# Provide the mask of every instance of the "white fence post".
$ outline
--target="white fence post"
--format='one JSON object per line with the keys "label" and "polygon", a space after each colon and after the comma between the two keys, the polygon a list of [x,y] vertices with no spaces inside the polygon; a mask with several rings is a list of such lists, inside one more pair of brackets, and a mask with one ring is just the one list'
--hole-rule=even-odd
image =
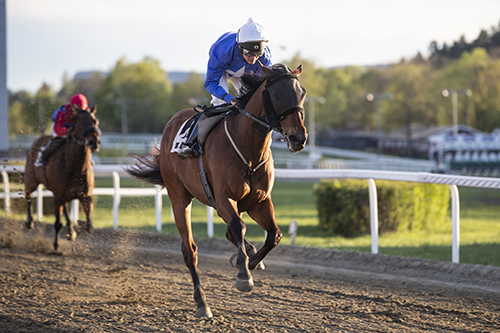
{"label": "white fence post", "polygon": [[121,199],[120,194],[120,178],[118,172],[114,171],[112,172],[113,178],[114,189],[113,204],[113,227],[116,231],[118,228],[118,215],[120,200]]}
{"label": "white fence post", "polygon": [[376,185],[373,179],[367,179],[369,190],[370,219],[371,241],[371,252],[374,254],[378,254],[378,207],[377,192]]}
{"label": "white fence post", "polygon": [[161,191],[161,187],[159,185],[155,185],[156,194],[155,195],[155,202],[156,222],[156,230],[161,233],[162,229],[162,196],[160,192]]}
{"label": "white fence post", "polygon": [[207,206],[207,233],[209,238],[212,238],[214,233],[213,213],[214,210],[213,207],[209,206]]}
{"label": "white fence post", "polygon": [[77,223],[79,215],[79,201],[76,199],[75,199],[71,201],[70,219],[73,223]]}
{"label": "white fence post", "polygon": [[459,263],[459,236],[460,232],[459,227],[460,223],[459,222],[460,218],[459,195],[458,189],[456,185],[449,185],[451,196],[451,201],[452,205],[451,209],[452,213],[452,262]]}
{"label": "white fence post", "polygon": [[41,184],[39,184],[37,190],[37,212],[38,220],[40,220],[40,222],[43,218],[43,185]]}
{"label": "white fence post", "polygon": [[4,194],[5,192],[4,204],[5,208],[6,216],[9,216],[11,211],[10,206],[10,188],[8,175],[6,171],[4,170],[1,171],[4,185]]}

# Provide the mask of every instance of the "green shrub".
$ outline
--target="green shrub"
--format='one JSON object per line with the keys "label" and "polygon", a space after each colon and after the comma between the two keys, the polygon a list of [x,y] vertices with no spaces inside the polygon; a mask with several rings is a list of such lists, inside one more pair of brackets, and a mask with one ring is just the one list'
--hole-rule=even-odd
{"label": "green shrub", "polygon": [[[438,223],[446,223],[450,196],[448,186],[444,185],[389,181],[376,181],[377,191],[379,226],[379,233],[402,230],[415,230],[426,229]],[[366,180],[335,180],[331,181],[323,181],[315,185],[315,193],[320,227],[324,230],[337,235],[348,237],[370,233],[370,218],[368,185]]]}

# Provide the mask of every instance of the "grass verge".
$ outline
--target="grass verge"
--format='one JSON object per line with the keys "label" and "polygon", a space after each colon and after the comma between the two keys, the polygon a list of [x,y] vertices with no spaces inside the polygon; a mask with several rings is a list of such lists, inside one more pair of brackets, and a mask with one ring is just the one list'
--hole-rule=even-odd
{"label": "grass verge", "polygon": [[[319,227],[314,192],[314,182],[306,181],[277,181],[272,194],[277,222],[284,236],[280,244],[290,244],[291,240],[288,230],[291,221],[297,221],[299,230],[294,245],[303,246],[328,248],[348,251],[371,252],[371,239],[369,235],[349,238],[326,234]],[[460,227],[460,263],[500,266],[500,219],[497,212],[500,201],[500,190],[460,187],[461,216]],[[446,261],[451,261],[451,216],[448,224],[435,227],[429,230],[383,234],[379,236],[379,254],[396,255]],[[155,222],[154,199],[150,197],[138,197],[132,198],[124,197],[121,201],[118,222],[119,228],[143,231],[155,231]],[[94,223],[97,228],[113,228],[112,205],[112,196],[99,196],[94,198],[95,205],[94,214]],[[192,223],[195,236],[207,237],[207,208],[195,200],[192,209]],[[163,200],[162,233],[177,234],[174,221],[170,211],[170,201],[165,196]],[[243,218],[247,225],[247,239],[253,242],[262,242],[264,238],[264,231],[244,213]],[[226,225],[215,213],[214,220],[214,237],[225,238]],[[121,187],[143,187],[149,185],[130,179],[122,179]],[[24,219],[23,205],[18,203],[14,212],[14,218]],[[98,178],[96,182],[98,187],[112,187],[112,180]],[[46,211],[45,222],[52,223],[54,217]],[[0,216],[5,216],[3,209]],[[84,218],[82,210],[80,218]]]}

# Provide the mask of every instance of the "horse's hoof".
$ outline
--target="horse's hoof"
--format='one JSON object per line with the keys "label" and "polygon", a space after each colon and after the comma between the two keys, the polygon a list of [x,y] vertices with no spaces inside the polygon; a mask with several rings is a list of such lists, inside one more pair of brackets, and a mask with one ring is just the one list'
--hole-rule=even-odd
{"label": "horse's hoof", "polygon": [[239,264],[237,262],[237,258],[238,254],[236,253],[232,255],[229,260],[230,263],[234,268],[239,269]]}
{"label": "horse's hoof", "polygon": [[205,307],[198,308],[196,311],[196,317],[201,318],[212,318],[213,316],[213,315],[209,307],[207,306],[203,306]]}
{"label": "horse's hoof", "polygon": [[244,280],[237,278],[235,282],[235,285],[238,290],[242,292],[249,292],[253,290],[254,284],[253,279],[251,278],[247,280]]}
{"label": "horse's hoof", "polygon": [[88,221],[78,220],[77,223],[80,228],[80,231],[83,232],[91,232],[93,228],[91,223],[86,222]]}
{"label": "horse's hoof", "polygon": [[24,227],[25,230],[30,230],[34,229],[34,223],[33,221],[29,221],[25,223],[23,227]]}
{"label": "horse's hoof", "polygon": [[262,261],[254,268],[256,269],[265,270],[266,267],[265,266],[263,261]]}
{"label": "horse's hoof", "polygon": [[77,235],[76,232],[68,232],[66,235],[66,239],[70,241],[74,241],[72,242],[76,241],[76,240]]}

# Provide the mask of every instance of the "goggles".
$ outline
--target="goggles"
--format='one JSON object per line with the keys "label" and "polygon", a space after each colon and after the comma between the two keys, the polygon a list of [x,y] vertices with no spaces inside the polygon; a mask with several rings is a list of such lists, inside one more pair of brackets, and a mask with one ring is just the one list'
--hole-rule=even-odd
{"label": "goggles", "polygon": [[244,48],[242,48],[242,54],[249,57],[260,57],[264,54],[264,50],[256,51],[248,50]]}

